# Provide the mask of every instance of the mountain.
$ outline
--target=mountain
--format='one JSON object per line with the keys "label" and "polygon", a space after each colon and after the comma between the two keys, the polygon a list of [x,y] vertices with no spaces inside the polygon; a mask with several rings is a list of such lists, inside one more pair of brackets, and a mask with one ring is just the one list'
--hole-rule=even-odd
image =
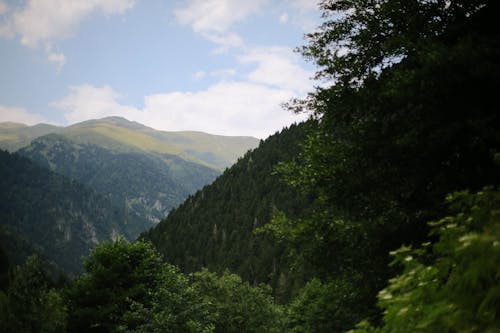
{"label": "mountain", "polygon": [[68,272],[77,272],[81,270],[81,257],[87,255],[90,249],[100,242],[112,239],[125,234],[122,212],[114,207],[109,199],[77,183],[37,165],[28,159],[17,154],[13,154],[0,150],[0,235],[3,250],[7,252],[9,259],[15,263],[22,262],[25,257],[35,250]]}
{"label": "mountain", "polygon": [[0,123],[0,149],[9,150],[7,151],[13,152],[27,145],[34,139],[47,134],[60,132],[63,128],[46,124],[40,124],[32,126],[27,126],[23,124],[10,122]]}
{"label": "mountain", "polygon": [[161,220],[187,197],[215,179],[225,167],[231,164],[248,149],[257,146],[258,140],[254,138],[217,136],[198,132],[161,132],[122,118],[112,117],[88,121],[66,127],[59,127],[42,124],[31,126],[14,123],[0,123],[0,146],[11,151],[18,149],[16,155],[1,151],[2,202],[0,210],[0,238],[3,250],[9,254],[9,259],[15,263],[21,263],[29,253],[38,252],[67,271],[74,272],[80,269],[81,262],[80,258],[98,243],[121,235],[131,240]]}
{"label": "mountain", "polygon": [[260,143],[258,139],[251,137],[237,137],[213,135],[200,132],[188,131],[174,132],[158,131],[135,122],[132,122],[120,117],[109,117],[98,120],[91,120],[76,124],[65,129],[64,135],[77,142],[95,144],[110,149],[122,151],[138,150],[154,153],[176,155],[184,159],[205,165],[209,167],[222,170],[231,165],[248,150],[256,147]]}
{"label": "mountain", "polygon": [[[139,234],[157,223],[188,196],[212,181],[220,174],[223,169],[234,162],[236,158],[257,144],[258,139],[247,137],[232,137],[218,136],[197,132],[162,132],[122,118],[111,117],[98,120],[92,120],[80,123],[64,128],[57,128],[56,132],[32,139],[31,143],[17,151],[22,155],[29,158],[40,165],[89,187],[103,195],[122,211],[125,221],[125,234],[128,239],[135,239]],[[9,128],[12,133],[17,129],[27,131],[26,127],[9,125],[0,128]]]}
{"label": "mountain", "polygon": [[185,272],[193,272],[205,267],[212,271],[221,272],[227,269],[256,284],[261,282],[270,283],[279,296],[286,298],[294,288],[289,287],[300,282],[300,274],[291,274],[288,260],[283,248],[267,235],[255,234],[255,230],[269,222],[278,209],[290,216],[296,216],[307,208],[309,200],[284,184],[274,172],[276,165],[280,162],[289,161],[298,156],[301,144],[305,139],[307,130],[313,123],[302,123],[283,130],[264,141],[254,150],[247,153],[212,183],[188,198],[184,203],[174,210],[154,228],[143,234],[142,238],[150,240],[168,261],[177,265]]}
{"label": "mountain", "polygon": [[211,168],[221,170],[231,165],[248,150],[255,148],[260,141],[254,137],[223,136],[191,131],[170,132],[154,130],[141,124],[118,117],[109,117],[104,119],[86,121],[66,127],[59,127],[42,124],[31,126],[13,123],[0,123],[0,148],[13,151],[26,146],[34,139],[50,133],[57,133],[74,142],[84,144],[91,144],[117,152],[145,152],[149,153],[175,155],[189,161],[204,165]]}
{"label": "mountain", "polygon": [[167,215],[170,210],[179,204],[189,195],[213,180],[219,174],[217,170],[198,164],[184,160],[175,155],[142,153],[137,151],[123,152],[114,151],[90,144],[77,143],[60,134],[52,134],[35,139],[28,147],[22,149],[18,152],[40,165],[85,185],[106,196],[113,204],[124,212],[127,239],[134,239],[143,231],[155,224]]}

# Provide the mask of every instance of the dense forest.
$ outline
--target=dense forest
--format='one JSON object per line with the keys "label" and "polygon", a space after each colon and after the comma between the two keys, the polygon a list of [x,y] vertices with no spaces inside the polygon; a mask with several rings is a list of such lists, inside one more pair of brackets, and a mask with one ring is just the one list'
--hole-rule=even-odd
{"label": "dense forest", "polygon": [[258,229],[270,222],[272,216],[279,211],[286,211],[289,216],[298,216],[306,210],[311,199],[304,196],[281,181],[275,170],[279,162],[290,161],[299,154],[301,143],[305,140],[307,131],[315,125],[311,122],[295,125],[271,136],[260,144],[258,148],[247,153],[212,183],[188,198],[182,205],[170,212],[169,216],[156,227],[143,234],[141,238],[151,241],[168,262],[177,265],[186,273],[197,271],[205,267],[214,272],[222,273],[228,269],[254,284],[266,283],[271,285],[277,296],[286,298],[304,278],[305,272],[291,271],[291,263],[287,252],[284,247],[277,244],[275,238],[263,233],[257,233]]}
{"label": "dense forest", "polygon": [[34,250],[67,272],[82,272],[81,257],[89,254],[90,249],[99,243],[126,234],[123,212],[106,198],[88,188],[39,166],[27,158],[0,150],[0,220],[0,231],[1,247],[13,263],[22,263]]}
{"label": "dense forest", "polygon": [[143,231],[153,226],[173,208],[181,203],[187,196],[211,181],[218,175],[218,171],[196,163],[186,161],[178,156],[164,154],[161,158],[140,152],[118,152],[103,148],[97,145],[76,143],[58,134],[51,134],[32,140],[29,146],[21,149],[17,152],[42,166],[78,182],[94,190],[104,196],[122,211],[125,219],[125,234],[129,240],[134,239]]}
{"label": "dense forest", "polygon": [[290,111],[310,113],[311,120],[270,137],[253,151],[248,153],[216,181],[189,198],[154,229],[132,244],[122,239],[99,244],[84,262],[85,273],[72,279],[50,275],[42,258],[33,255],[22,265],[11,265],[0,250],[0,331],[27,332],[389,332],[499,332],[500,326],[500,117],[495,91],[500,84],[500,38],[497,26],[498,1],[477,0],[435,1],[413,0],[325,0],[321,2],[324,23],[308,37],[300,52],[317,66],[318,87],[304,99],[289,101]]}
{"label": "dense forest", "polygon": [[249,149],[257,146],[259,140],[253,137],[221,136],[189,131],[173,132],[160,131],[120,117],[108,117],[103,119],[90,120],[64,127],[58,127],[42,124],[31,126],[14,123],[0,123],[0,147],[22,155],[39,165],[79,183],[105,197],[121,213],[124,227],[124,236],[129,240],[134,240],[142,232],[150,228],[162,220],[170,210],[182,203],[188,196],[212,181],[228,166]]}

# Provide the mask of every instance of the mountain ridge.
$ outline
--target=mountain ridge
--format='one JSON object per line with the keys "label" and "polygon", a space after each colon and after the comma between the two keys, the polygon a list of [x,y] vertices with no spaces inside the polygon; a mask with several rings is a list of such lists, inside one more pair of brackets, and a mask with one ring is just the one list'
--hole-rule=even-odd
{"label": "mountain ridge", "polygon": [[0,123],[0,148],[13,152],[28,145],[33,140],[44,135],[55,133],[64,135],[79,143],[91,143],[104,146],[109,149],[123,151],[140,150],[152,153],[164,153],[178,155],[187,160],[205,165],[221,171],[235,162],[244,152],[257,146],[260,140],[249,136],[227,136],[211,134],[197,131],[165,131],[157,130],[134,121],[130,121],[122,117],[113,116],[100,119],[93,119],[63,127],[44,124],[29,126],[22,124]]}

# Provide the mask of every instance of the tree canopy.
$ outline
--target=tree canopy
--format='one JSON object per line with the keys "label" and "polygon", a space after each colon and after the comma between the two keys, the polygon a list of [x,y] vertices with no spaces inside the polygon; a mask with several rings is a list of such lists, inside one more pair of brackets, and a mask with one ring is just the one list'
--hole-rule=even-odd
{"label": "tree canopy", "polygon": [[86,273],[77,279],[68,291],[69,309],[69,331],[74,332],[202,332],[211,327],[205,319],[204,306],[195,295],[186,278],[173,266],[162,262],[161,258],[149,243],[139,242],[131,243],[120,239],[114,242],[104,243],[95,248],[84,264]]}
{"label": "tree canopy", "polygon": [[[349,281],[359,278],[365,290],[360,299],[371,306],[353,311],[377,321],[372,311],[377,291],[383,288],[388,278],[399,271],[397,266],[387,267],[390,252],[403,244],[415,246],[429,239],[427,222],[446,216],[448,209],[444,202],[446,195],[463,189],[478,190],[487,185],[498,185],[500,177],[493,155],[500,150],[500,118],[495,90],[500,84],[500,37],[496,25],[499,3],[494,1],[465,1],[383,0],[339,1],[328,0],[320,2],[325,21],[316,32],[307,35],[308,44],[301,49],[302,54],[318,66],[317,78],[325,81],[305,99],[293,101],[288,106],[295,112],[308,112],[318,120],[318,128],[311,131],[299,159],[279,166],[279,171],[290,185],[317,198],[313,212],[299,218],[277,215],[268,229],[291,246],[301,261],[314,265],[325,286],[341,285],[347,274]],[[347,287],[340,293],[330,293],[330,300],[340,295],[354,300],[356,296]],[[343,314],[332,312],[332,321],[338,319]],[[345,322],[353,320],[344,315]]]}
{"label": "tree canopy", "polygon": [[405,246],[392,253],[394,265],[401,265],[405,268],[401,274],[391,279],[389,286],[378,294],[379,304],[384,310],[384,325],[377,329],[364,322],[353,332],[496,332],[500,330],[500,249],[499,245],[500,239],[500,190],[488,187],[479,192],[471,194],[467,191],[457,192],[447,198],[455,214],[431,223],[431,233],[440,239],[434,244],[427,242],[415,248]]}

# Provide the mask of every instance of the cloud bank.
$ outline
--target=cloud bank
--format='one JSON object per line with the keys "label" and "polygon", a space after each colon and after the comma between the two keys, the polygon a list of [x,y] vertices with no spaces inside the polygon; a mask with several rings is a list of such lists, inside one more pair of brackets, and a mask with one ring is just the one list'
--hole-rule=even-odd
{"label": "cloud bank", "polygon": [[66,120],[70,123],[109,116],[119,116],[127,118],[157,129],[170,131],[193,130],[223,135],[244,135],[264,138],[287,125],[302,119],[281,108],[280,104],[294,96],[293,91],[282,90],[248,82],[222,82],[212,86],[205,90],[190,92],[175,92],[145,96],[144,104],[141,108],[120,104],[119,100],[120,95],[109,86],[97,87],[89,85],[74,86],[70,88],[70,94],[51,105],[64,111]]}
{"label": "cloud bank", "polygon": [[[209,75],[220,76],[220,80],[204,89],[196,91],[178,91],[147,95],[141,107],[120,104],[120,94],[109,86],[95,86],[88,84],[72,86],[68,95],[51,105],[62,110],[68,123],[72,123],[109,116],[121,116],[158,129],[170,131],[195,130],[224,135],[246,135],[264,138],[285,126],[305,119],[304,115],[298,116],[282,108],[282,104],[295,97],[303,96],[313,88],[309,78],[314,74],[299,66],[299,56],[286,47],[259,47],[250,49],[236,57],[241,65],[249,68],[247,72],[239,76],[243,79],[230,79],[236,74],[234,70],[221,70],[221,73],[209,73]],[[199,71],[193,74],[193,79],[201,81],[208,73]]]}
{"label": "cloud bank", "polygon": [[23,108],[6,106],[0,105],[0,122],[14,122],[29,125],[34,125],[40,123],[47,122],[45,118],[37,114],[29,112]]}

